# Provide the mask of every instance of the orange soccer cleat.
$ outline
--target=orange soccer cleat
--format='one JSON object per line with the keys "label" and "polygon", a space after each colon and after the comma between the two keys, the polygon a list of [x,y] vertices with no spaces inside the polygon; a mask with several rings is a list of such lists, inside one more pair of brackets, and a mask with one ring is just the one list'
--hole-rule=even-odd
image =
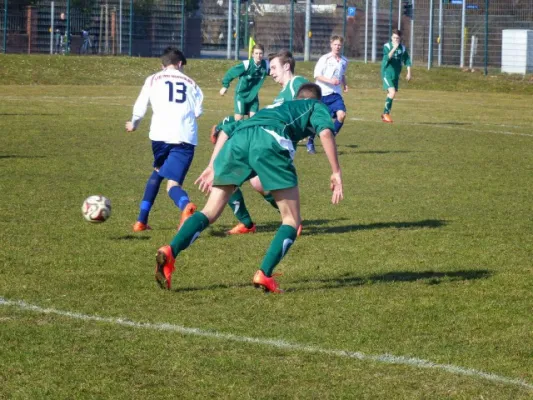
{"label": "orange soccer cleat", "polygon": [[242,223],[238,223],[236,226],[226,232],[227,235],[245,234],[250,233],[255,233],[256,231],[256,224],[252,224],[252,228],[248,228]]}
{"label": "orange soccer cleat", "polygon": [[297,230],[297,237],[301,237],[300,236],[302,232],[303,226],[303,220],[298,227]]}
{"label": "orange soccer cleat", "polygon": [[274,276],[278,276],[282,274],[275,274],[271,277],[267,277],[262,270],[258,270],[255,274],[253,278],[253,283],[256,288],[262,287],[265,293],[273,292],[274,293],[283,293],[284,291],[280,289],[278,283],[275,281]]}
{"label": "orange soccer cleat", "polygon": [[178,227],[178,231],[189,217],[193,215],[196,211],[198,207],[193,203],[191,202],[187,204],[185,208],[182,212],[179,226]]}
{"label": "orange soccer cleat", "polygon": [[382,121],[386,123],[393,123],[393,121],[390,115],[391,114],[382,114],[381,117]]}
{"label": "orange soccer cleat", "polygon": [[162,289],[166,289],[170,290],[171,286],[171,282],[172,274],[175,269],[175,259],[172,253],[172,250],[169,244],[158,249],[156,257],[156,262],[155,277],[156,281]]}
{"label": "orange soccer cleat", "polygon": [[136,221],[134,225],[133,226],[133,232],[139,232],[152,229],[149,225],[144,223],[140,221]]}

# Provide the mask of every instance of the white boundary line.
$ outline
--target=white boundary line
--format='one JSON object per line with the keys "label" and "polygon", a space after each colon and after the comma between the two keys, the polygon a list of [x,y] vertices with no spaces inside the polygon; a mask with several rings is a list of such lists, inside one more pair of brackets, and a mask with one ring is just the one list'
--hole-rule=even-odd
{"label": "white boundary line", "polygon": [[177,332],[184,335],[200,336],[220,340],[255,344],[289,350],[355,359],[386,364],[406,365],[416,368],[436,369],[457,375],[463,375],[515,386],[519,386],[533,391],[533,385],[523,380],[505,377],[481,371],[448,364],[438,364],[427,360],[388,354],[374,355],[344,350],[329,350],[318,347],[272,339],[256,338],[204,330],[197,328],[192,328],[166,323],[149,323],[137,322],[122,318],[101,317],[96,315],[89,315],[66,311],[57,310],[52,308],[44,308],[21,301],[7,300],[0,296],[0,306],[12,306],[27,311],[48,314],[53,314],[79,320],[100,322],[135,328],[163,331]]}

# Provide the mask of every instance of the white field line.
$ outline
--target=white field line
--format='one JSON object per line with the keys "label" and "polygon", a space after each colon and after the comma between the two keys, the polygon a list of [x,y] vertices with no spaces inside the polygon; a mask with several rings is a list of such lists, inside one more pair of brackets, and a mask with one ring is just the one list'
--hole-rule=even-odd
{"label": "white field line", "polygon": [[[430,129],[434,127],[453,130],[470,131],[468,132],[486,133],[497,134],[533,137],[533,134],[520,133],[508,131],[493,130],[489,130],[485,129],[481,130],[457,126],[452,126],[445,124],[440,124],[437,122],[432,124],[422,123],[394,123],[397,125],[409,125],[424,126]],[[383,124],[383,122],[378,119],[372,119],[372,120],[360,118],[349,118],[353,121],[372,122],[379,124]],[[499,125],[487,124],[483,123],[477,125],[509,127],[505,125]],[[527,128],[524,125],[523,128]]]}
{"label": "white field line", "polygon": [[331,350],[318,347],[272,339],[250,337],[186,327],[167,323],[149,323],[132,321],[125,318],[117,318],[103,317],[58,310],[51,308],[44,308],[21,301],[8,300],[0,296],[0,306],[12,306],[27,311],[46,314],[52,314],[73,319],[106,323],[140,329],[177,332],[184,335],[200,336],[219,340],[254,344],[288,350],[354,359],[385,364],[405,365],[416,368],[436,369],[457,375],[463,375],[486,380],[525,388],[533,391],[533,385],[523,380],[505,377],[473,369],[461,367],[449,364],[439,364],[423,359],[385,354],[375,355],[345,350]]}

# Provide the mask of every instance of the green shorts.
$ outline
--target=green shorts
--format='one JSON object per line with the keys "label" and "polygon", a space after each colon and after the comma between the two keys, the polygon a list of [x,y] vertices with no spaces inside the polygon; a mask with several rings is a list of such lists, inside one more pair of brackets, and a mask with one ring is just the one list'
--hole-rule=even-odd
{"label": "green shorts", "polygon": [[296,171],[293,163],[294,149],[292,142],[280,136],[275,132],[258,126],[254,126],[235,132],[224,145],[214,161],[214,186],[234,185],[238,186],[257,175],[261,181],[263,188],[267,191],[285,189],[297,186],[298,182]]}
{"label": "green shorts", "polygon": [[234,113],[240,115],[249,115],[250,113],[251,112],[256,113],[259,109],[259,98],[255,97],[252,101],[248,102],[242,101],[244,100],[237,96],[235,96],[234,101]]}
{"label": "green shorts", "polygon": [[388,90],[389,88],[393,88],[397,91],[398,91],[399,83],[399,77],[397,77],[390,75],[386,75],[382,77],[383,87],[384,90]]}

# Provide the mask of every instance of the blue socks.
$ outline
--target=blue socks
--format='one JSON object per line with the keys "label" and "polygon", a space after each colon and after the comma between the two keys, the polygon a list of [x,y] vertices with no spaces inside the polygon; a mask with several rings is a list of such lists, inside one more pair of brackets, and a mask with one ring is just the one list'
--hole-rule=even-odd
{"label": "blue socks", "polygon": [[334,131],[335,137],[338,134],[343,125],[343,122],[338,121],[340,120],[335,119],[334,123],[335,133]]}
{"label": "blue socks", "polygon": [[180,186],[174,186],[168,192],[169,196],[180,210],[183,211],[187,205],[190,201],[187,192],[183,190]]}
{"label": "blue socks", "polygon": [[139,216],[137,220],[145,224],[147,223],[150,211],[159,191],[160,185],[164,178],[160,177],[157,171],[153,171],[147,182],[144,194],[143,199],[140,205],[140,211]]}

